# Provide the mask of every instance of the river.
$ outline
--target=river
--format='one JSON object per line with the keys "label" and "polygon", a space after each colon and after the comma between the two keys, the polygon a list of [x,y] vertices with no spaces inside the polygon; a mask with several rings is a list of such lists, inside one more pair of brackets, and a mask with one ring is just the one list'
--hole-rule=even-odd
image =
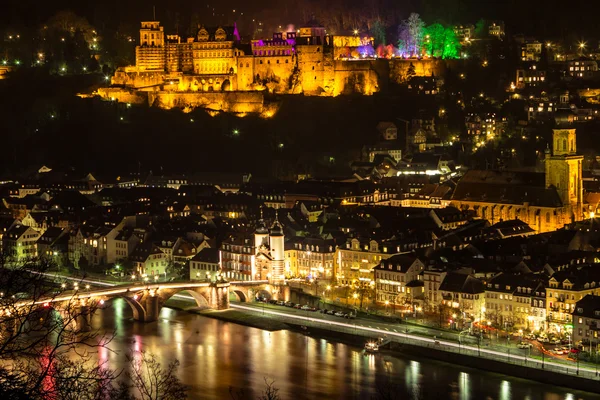
{"label": "river", "polygon": [[113,351],[98,349],[98,358],[107,361],[110,368],[119,369],[127,367],[126,354],[136,350],[154,353],[165,364],[176,359],[180,361],[179,378],[190,387],[190,399],[231,399],[230,390],[243,391],[245,399],[256,399],[265,388],[265,378],[274,381],[282,400],[311,399],[442,399],[470,400],[489,399],[499,400],[518,399],[569,400],[599,398],[590,394],[429,360],[422,358],[382,355],[364,355],[362,349],[286,331],[271,332],[217,320],[208,317],[164,307],[157,322],[143,323],[133,321],[130,307],[121,299],[115,299],[110,306],[98,311],[91,322],[94,327],[114,330],[116,336],[109,346]]}

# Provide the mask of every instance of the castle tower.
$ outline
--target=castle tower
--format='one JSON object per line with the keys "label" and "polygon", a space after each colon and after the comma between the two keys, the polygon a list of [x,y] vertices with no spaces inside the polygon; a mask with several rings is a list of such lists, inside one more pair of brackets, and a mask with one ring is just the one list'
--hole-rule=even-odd
{"label": "castle tower", "polygon": [[163,47],[165,41],[164,28],[161,26],[159,21],[145,21],[141,23],[140,36],[140,46]]}
{"label": "castle tower", "polygon": [[269,232],[265,225],[263,217],[263,212],[261,208],[261,217],[258,225],[255,231],[254,236],[254,241],[255,251],[258,251],[261,246],[264,245],[269,246]]}
{"label": "castle tower", "polygon": [[582,166],[583,156],[577,155],[576,140],[576,129],[566,128],[553,129],[553,146],[552,153],[546,151],[545,168],[545,177],[546,187],[554,186],[556,189],[564,207],[570,207],[570,216],[572,221],[582,219],[582,206],[583,196],[582,173]]}
{"label": "castle tower", "polygon": [[272,259],[269,282],[273,284],[283,284],[285,279],[284,270],[284,259],[285,255],[284,248],[284,236],[283,229],[277,217],[271,229],[269,235],[269,240]]}

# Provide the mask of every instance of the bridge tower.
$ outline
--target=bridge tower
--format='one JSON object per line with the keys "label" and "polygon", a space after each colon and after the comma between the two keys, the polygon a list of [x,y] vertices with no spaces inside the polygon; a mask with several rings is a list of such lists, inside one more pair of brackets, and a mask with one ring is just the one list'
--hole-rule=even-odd
{"label": "bridge tower", "polygon": [[283,229],[278,219],[278,213],[276,219],[271,229],[269,235],[269,241],[271,249],[272,260],[269,281],[272,284],[279,285],[285,283],[284,268],[285,255],[284,246],[284,236]]}

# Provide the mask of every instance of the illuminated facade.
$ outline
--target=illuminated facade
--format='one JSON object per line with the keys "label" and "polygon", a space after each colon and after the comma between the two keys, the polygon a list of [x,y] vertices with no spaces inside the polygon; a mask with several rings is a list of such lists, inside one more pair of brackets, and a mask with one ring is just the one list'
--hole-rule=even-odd
{"label": "illuminated facade", "polygon": [[485,170],[487,171],[470,170],[462,177],[453,193],[450,205],[462,210],[473,210],[478,218],[487,219],[492,224],[505,220],[519,219],[539,233],[557,230],[566,224],[583,219],[582,206],[583,201],[582,168],[583,157],[576,155],[575,129],[555,129],[553,135],[553,152],[547,149],[545,174]]}
{"label": "illuminated facade", "polygon": [[334,277],[336,257],[336,246],[332,240],[326,240],[318,238],[297,238],[289,242],[285,251],[286,257],[286,275],[296,276],[304,278],[310,278],[330,281]]}
{"label": "illuminated facade", "polygon": [[355,238],[348,241],[344,247],[339,247],[337,253],[337,262],[336,279],[340,284],[347,285],[362,283],[370,284],[374,280],[373,269],[383,261],[395,254],[401,252],[387,245],[380,245],[377,241],[373,240],[361,243],[358,239]]}
{"label": "illuminated facade", "polygon": [[[399,58],[379,61],[373,49],[373,39],[369,37],[349,36],[328,36],[325,28],[313,23],[294,32],[276,32],[271,39],[253,40],[249,42],[242,42],[236,26],[207,27],[200,25],[196,34],[188,38],[167,34],[158,21],[141,22],[140,45],[136,47],[136,65],[118,69],[112,79],[112,84],[136,89],[140,92],[151,92],[165,104],[157,104],[164,108],[198,102],[198,96],[184,96],[208,92],[245,91],[267,91],[275,93],[285,93],[334,96],[344,93],[357,93],[370,95],[378,91],[382,70],[392,81],[402,81],[409,64],[413,64],[417,75],[430,75],[436,67],[432,60],[406,60]],[[136,102],[142,101],[131,97],[131,92],[123,90],[123,94],[115,88],[99,90],[101,96],[119,101]],[[173,97],[180,94],[181,99]]]}
{"label": "illuminated facade", "polygon": [[420,275],[426,265],[418,258],[410,255],[395,255],[384,261],[374,268],[376,299],[377,303],[382,304],[403,305],[409,306],[413,304],[415,293],[413,293],[413,288],[409,284],[415,281],[419,281]]}

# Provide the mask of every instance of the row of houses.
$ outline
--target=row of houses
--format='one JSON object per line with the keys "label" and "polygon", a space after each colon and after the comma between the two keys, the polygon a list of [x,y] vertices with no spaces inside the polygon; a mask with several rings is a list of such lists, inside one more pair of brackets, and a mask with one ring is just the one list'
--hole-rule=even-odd
{"label": "row of houses", "polygon": [[413,255],[396,255],[375,266],[375,291],[376,301],[380,306],[393,307],[394,311],[415,314],[419,312],[439,315],[445,324],[457,323],[459,328],[467,328],[475,324],[491,325],[508,330],[550,331],[560,334],[578,332],[580,341],[591,333],[596,339],[600,324],[583,323],[581,307],[582,302],[588,302],[590,297],[596,298],[594,311],[600,311],[600,264],[576,260],[554,272],[552,266],[546,265],[541,273],[517,267],[512,271],[489,274],[466,267],[452,270],[431,265],[425,258]]}

